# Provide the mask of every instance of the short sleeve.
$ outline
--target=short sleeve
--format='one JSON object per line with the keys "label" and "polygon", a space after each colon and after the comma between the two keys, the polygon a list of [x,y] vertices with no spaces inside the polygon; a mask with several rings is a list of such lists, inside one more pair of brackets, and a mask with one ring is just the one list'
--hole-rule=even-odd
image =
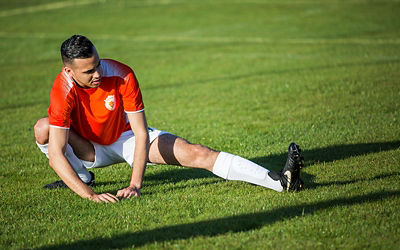
{"label": "short sleeve", "polygon": [[122,97],[125,112],[130,113],[134,112],[138,112],[144,110],[144,105],[141,92],[140,89],[139,84],[133,71],[131,69],[125,77],[124,76],[124,81],[121,85],[119,90]]}
{"label": "short sleeve", "polygon": [[50,96],[50,106],[48,110],[49,122],[50,126],[65,128],[69,128],[71,121],[71,114],[73,107],[73,100],[71,97],[70,88],[64,88],[56,83],[55,84],[52,89]]}

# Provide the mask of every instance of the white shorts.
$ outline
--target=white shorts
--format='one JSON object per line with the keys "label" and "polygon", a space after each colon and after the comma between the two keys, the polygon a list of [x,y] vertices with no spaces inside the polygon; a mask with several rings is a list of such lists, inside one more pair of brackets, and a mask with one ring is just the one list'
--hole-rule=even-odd
{"label": "white shorts", "polygon": [[[95,150],[95,162],[91,166],[85,165],[86,168],[100,167],[104,167],[110,165],[123,162],[127,162],[131,166],[133,166],[134,155],[135,145],[135,137],[133,131],[129,130],[121,134],[120,138],[112,144],[108,145],[103,145],[92,142],[94,146]],[[167,134],[167,132],[161,131],[153,128],[149,128],[149,139],[151,144],[158,136],[163,134]]]}
{"label": "white shorts", "polygon": [[[90,162],[78,159],[73,152],[71,145],[67,145],[65,155],[68,160],[75,170],[81,169],[82,165],[86,168],[104,167],[110,165],[123,162],[127,162],[131,166],[133,166],[134,153],[135,149],[135,137],[133,131],[129,130],[121,134],[120,138],[112,144],[108,145],[102,145],[94,142],[90,142],[94,145],[95,153],[95,162]],[[163,134],[168,134],[167,132],[161,131],[153,128],[149,128],[149,137],[150,143],[154,141],[157,137]],[[36,142],[41,151],[48,157],[48,144],[42,145]]]}

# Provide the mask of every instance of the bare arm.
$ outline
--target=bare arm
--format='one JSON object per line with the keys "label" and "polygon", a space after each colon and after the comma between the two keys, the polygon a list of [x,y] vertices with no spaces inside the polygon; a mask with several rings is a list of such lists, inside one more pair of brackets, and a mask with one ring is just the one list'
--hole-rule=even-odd
{"label": "bare arm", "polygon": [[133,113],[128,113],[128,118],[132,129],[135,135],[135,140],[134,161],[133,166],[132,175],[129,187],[118,191],[117,196],[124,198],[129,198],[132,196],[139,196],[142,185],[143,177],[145,170],[146,165],[148,161],[149,145],[149,139],[147,123],[144,111],[143,112]]}
{"label": "bare arm", "polygon": [[99,194],[94,193],[92,189],[84,183],[83,183],[74,170],[66,158],[64,154],[67,145],[69,133],[69,130],[61,128],[50,127],[49,136],[49,153],[50,165],[67,186],[76,193],[83,198],[87,198],[99,202],[103,201],[106,202],[115,202],[119,200],[116,197],[110,194]]}

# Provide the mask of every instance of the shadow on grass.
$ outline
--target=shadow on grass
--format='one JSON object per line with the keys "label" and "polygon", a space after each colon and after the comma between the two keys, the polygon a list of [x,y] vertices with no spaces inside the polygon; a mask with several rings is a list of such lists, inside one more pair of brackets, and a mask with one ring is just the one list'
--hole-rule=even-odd
{"label": "shadow on grass", "polygon": [[348,198],[339,198],[326,201],[322,201],[306,204],[290,206],[282,208],[277,208],[269,211],[246,214],[191,223],[166,226],[154,229],[137,232],[130,232],[116,235],[110,238],[102,238],[100,237],[88,240],[83,240],[65,244],[47,246],[40,249],[84,249],[89,248],[104,249],[117,248],[138,247],[156,242],[160,243],[175,240],[182,240],[200,236],[213,237],[229,233],[244,232],[261,228],[261,227],[273,224],[279,221],[291,219],[296,217],[315,213],[316,211],[343,206],[350,206],[364,203],[377,202],[387,199],[397,198],[400,197],[400,191],[382,191]]}
{"label": "shadow on grass", "polygon": [[[203,179],[215,177],[212,173],[202,169],[195,169],[179,167],[175,167],[177,168],[165,171],[155,174],[146,174],[144,178],[144,187],[149,187],[156,186],[165,185],[171,183],[176,183],[184,181],[199,179]],[[187,187],[200,186],[217,183],[218,182],[223,181],[223,179],[218,180],[202,182],[203,183],[187,183],[169,188],[163,188],[163,192],[187,188]],[[126,180],[112,181],[96,182],[96,186],[114,185],[117,184],[122,188],[124,188],[130,180],[128,175]],[[119,189],[107,190],[102,192],[116,193]],[[145,188],[142,192],[142,194],[153,194],[153,192],[147,192]],[[159,167],[163,166],[156,166]]]}
{"label": "shadow on grass", "polygon": [[[400,141],[395,141],[391,142],[364,143],[354,144],[335,145],[323,148],[312,149],[308,150],[303,148],[303,152],[305,159],[305,167],[321,162],[331,162],[337,160],[343,160],[347,158],[396,149],[400,147]],[[145,181],[148,182],[145,186],[156,186],[171,183],[176,183],[188,180],[211,178],[215,178],[216,176],[206,170],[177,167],[176,169],[161,172],[154,174],[145,175]],[[270,169],[272,171],[279,171],[285,163],[287,157],[287,153],[283,153],[281,154],[271,155],[263,157],[253,158],[251,160]],[[314,176],[304,173],[303,176],[306,188],[315,188],[320,186],[341,185],[350,184],[361,181],[366,181],[366,179],[361,179],[346,181],[335,181],[317,184],[313,182]],[[396,175],[396,173],[376,176],[369,180],[373,180],[385,178]],[[127,182],[118,181],[113,182],[100,182],[95,185],[106,185],[119,183],[124,184]],[[110,190],[106,192],[116,193],[119,190]],[[192,184],[195,185],[203,185],[201,184]]]}
{"label": "shadow on grass", "polygon": [[[305,167],[318,163],[325,162],[330,162],[338,160],[343,160],[348,158],[391,150],[400,148],[400,141],[394,141],[392,142],[362,143],[356,144],[351,144],[335,145],[323,148],[312,149],[308,150],[303,148],[303,154],[305,158]],[[181,168],[170,170],[150,175],[146,175],[145,180],[148,181],[153,181],[157,183],[156,185],[160,184],[175,183],[186,180],[191,179],[211,178],[216,177],[212,173],[204,170]],[[283,153],[281,154],[271,155],[263,157],[249,159],[273,171],[280,171],[286,161],[287,153]],[[325,186],[335,184],[342,185],[349,184],[364,180],[353,180],[351,181],[340,181],[318,184],[320,186]],[[376,176],[375,179],[385,178],[396,174],[387,174],[389,175]],[[313,176],[304,173],[305,180],[312,180]],[[307,183],[307,186],[312,187],[312,186]]]}
{"label": "shadow on grass", "polygon": [[[312,149],[308,150],[307,148],[302,147],[305,160],[305,167],[318,163],[323,162],[330,162],[338,160],[343,160],[348,158],[353,157],[386,151],[395,149],[400,148],[400,141],[394,141],[392,142],[361,143],[355,144],[349,144],[335,145],[323,148]],[[270,169],[273,170],[278,170],[282,167],[285,162],[287,157],[287,153],[262,157],[250,159],[258,164],[265,165],[272,165],[279,166],[279,169]]]}
{"label": "shadow on grass", "polygon": [[[175,192],[175,191],[184,189],[192,187],[198,187],[210,185],[218,183],[226,180],[220,179],[218,180],[214,180],[208,181],[204,180],[199,183],[195,183],[195,184],[188,182],[183,182],[183,184],[176,185],[165,187],[160,187],[165,185],[164,183],[152,184],[145,184],[143,185],[147,188],[141,190],[141,194],[144,195],[154,195],[152,194],[163,192],[161,193]],[[152,186],[159,186],[158,192],[148,191],[150,190],[146,187],[148,187]],[[103,193],[109,193],[116,194],[119,189],[110,189],[112,190],[107,190],[101,192]],[[120,189],[124,188],[128,182],[124,182],[124,183],[125,184],[121,185]]]}
{"label": "shadow on grass", "polygon": [[[219,182],[226,181],[222,179],[217,179],[219,180],[207,180],[209,181],[203,180],[199,183],[195,183],[185,182],[182,184],[175,185],[166,187],[161,187],[154,192],[152,191],[147,191],[147,189],[146,189],[141,193],[144,195],[151,195],[153,194],[163,192],[161,193],[176,192],[177,190],[181,190],[194,187],[198,188],[202,186],[206,186],[219,183]],[[153,185],[156,186],[162,186],[165,184],[156,184],[158,185]]]}
{"label": "shadow on grass", "polygon": [[355,179],[344,181],[335,181],[320,183],[315,183],[312,181],[313,177],[312,175],[304,174],[305,177],[303,179],[305,180],[306,184],[306,185],[305,189],[311,189],[319,187],[329,186],[336,185],[346,185],[353,184],[359,182],[371,182],[377,180],[388,178],[395,176],[399,176],[400,178],[400,173],[395,172],[395,173],[384,174],[375,176],[370,178],[360,179]]}
{"label": "shadow on grass", "polygon": [[[394,141],[392,142],[383,142],[369,143],[349,144],[335,145],[323,148],[312,149],[308,150],[303,148],[303,153],[305,160],[305,167],[308,167],[314,164],[331,162],[338,160],[343,160],[348,158],[386,151],[400,148],[400,141]],[[386,178],[397,175],[399,173],[393,173],[380,175],[367,179],[356,179],[345,181],[335,180],[330,182],[320,183],[314,183],[314,176],[303,172],[302,174],[302,178],[305,182],[305,189],[311,189],[324,186],[339,185],[345,185],[363,181],[371,181]],[[272,166],[269,170],[275,171],[279,171],[285,162],[287,157],[287,153],[275,155],[250,159],[259,164],[266,166]]]}
{"label": "shadow on grass", "polygon": [[[156,174],[146,175],[145,180],[151,182],[156,182],[158,186],[161,183],[176,183],[184,180],[193,179],[201,179],[205,178],[216,177],[212,173],[206,170],[200,169],[196,169],[177,167],[176,169],[160,172]],[[161,166],[156,166],[161,168],[163,167]]]}

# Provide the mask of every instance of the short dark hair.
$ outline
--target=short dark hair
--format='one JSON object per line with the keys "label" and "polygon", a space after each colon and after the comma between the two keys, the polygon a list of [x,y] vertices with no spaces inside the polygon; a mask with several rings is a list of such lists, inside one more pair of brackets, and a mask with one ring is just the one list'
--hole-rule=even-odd
{"label": "short dark hair", "polygon": [[84,36],[80,35],[73,35],[62,43],[61,48],[61,53],[62,61],[63,61],[65,65],[66,63],[71,64],[74,59],[81,58],[89,58],[93,56],[94,52],[94,46],[90,40]]}

